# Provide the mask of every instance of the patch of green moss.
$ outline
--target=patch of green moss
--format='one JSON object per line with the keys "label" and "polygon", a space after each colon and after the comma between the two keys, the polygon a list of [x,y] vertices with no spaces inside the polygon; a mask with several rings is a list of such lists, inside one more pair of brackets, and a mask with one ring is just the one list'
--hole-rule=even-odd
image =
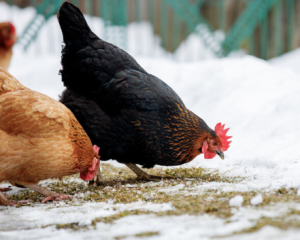
{"label": "patch of green moss", "polygon": [[92,221],[92,225],[97,225],[95,224],[99,222],[108,223],[112,223],[117,220],[124,217],[134,215],[150,214],[152,212],[140,210],[133,210],[131,211],[125,211],[106,217],[102,217],[96,218]]}
{"label": "patch of green moss", "polygon": [[33,201],[34,202],[39,202],[40,200],[40,198],[44,197],[39,193],[26,189],[17,194],[15,194],[11,196],[8,195],[8,198],[11,200],[19,201],[22,200],[29,200],[29,199]]}
{"label": "patch of green moss", "polygon": [[[150,201],[154,203],[171,203],[174,209],[172,210],[156,213],[157,216],[176,215],[188,214],[193,215],[210,214],[225,219],[232,216],[232,208],[229,204],[230,199],[237,195],[242,195],[244,199],[243,206],[252,206],[250,200],[259,193],[255,192],[230,192],[216,193],[213,191],[208,191],[201,195],[187,196],[179,194],[171,195],[159,192],[153,197],[149,199],[145,197],[145,193],[151,193],[153,189],[139,187],[141,188],[138,188],[141,193],[137,195],[134,193],[122,190],[118,194],[118,190],[112,193],[111,192],[105,193],[109,195],[108,199],[115,199],[118,202],[135,202],[136,200]],[[271,194],[269,193],[262,193],[264,200],[259,206],[265,206],[271,203],[282,202],[300,202],[300,198],[294,194],[291,193],[284,196],[276,193]],[[137,211],[126,211],[115,215],[113,215],[107,218],[108,220],[103,219],[100,221],[110,222],[128,215],[148,214],[153,212]],[[114,198],[112,198],[110,194],[114,194]],[[135,199],[135,201],[130,200]]]}
{"label": "patch of green moss", "polygon": [[166,169],[165,172],[167,175],[176,178],[184,178],[197,179],[198,181],[209,182],[227,182],[231,183],[240,181],[244,179],[244,178],[236,176],[237,177],[228,177],[224,175],[222,175],[217,171],[212,171],[209,169],[205,169],[200,167],[198,168],[190,167],[192,168],[180,168]]}
{"label": "patch of green moss", "polygon": [[[144,233],[135,234],[134,237],[148,237],[155,236],[159,235],[159,232],[142,232]],[[123,235],[121,236],[117,236],[113,238],[116,240],[121,240],[125,238],[130,237],[129,235]]]}
{"label": "patch of green moss", "polygon": [[[109,164],[101,163],[103,174],[105,180],[103,186],[88,185],[76,181],[72,182],[72,178],[79,177],[79,175],[67,176],[63,178],[63,181],[53,181],[47,184],[47,188],[52,191],[62,194],[74,195],[75,193],[82,192],[84,193],[88,191],[93,193],[84,200],[104,201],[114,198],[116,203],[128,203],[143,199],[143,197],[139,194],[131,194],[132,190],[128,189],[125,189],[127,184],[135,184],[139,186],[144,182],[134,180],[136,176],[128,167],[118,168],[114,167]],[[164,186],[174,186],[179,183],[183,183],[185,184],[192,179],[195,179],[197,182],[192,181],[191,186],[195,184],[199,184],[202,182],[234,182],[244,179],[239,177],[231,178],[220,175],[218,172],[212,172],[206,169],[200,168],[179,168],[169,169],[156,168],[146,170],[150,175],[165,176],[170,176],[175,179],[164,179]],[[37,203],[44,197],[40,194],[26,189],[23,191],[10,197],[13,200],[23,200],[30,199]],[[108,190],[104,190],[106,186],[118,188],[118,191],[112,193]],[[142,193],[151,192],[152,188],[150,189],[145,188]],[[101,194],[98,193],[102,190]]]}
{"label": "patch of green moss", "polygon": [[[255,232],[266,226],[270,226],[275,227],[280,229],[285,230],[292,228],[300,228],[300,219],[298,218],[291,218],[289,217],[295,214],[288,214],[282,217],[273,218],[265,217],[261,217],[261,218],[257,220],[256,224],[252,227],[245,229],[241,231],[236,232],[233,234],[242,234]],[[299,215],[299,214],[300,213],[296,214]]]}
{"label": "patch of green moss", "polygon": [[73,222],[75,223],[61,224],[56,224],[56,229],[67,229],[78,230],[83,227],[80,227],[78,222]]}
{"label": "patch of green moss", "polygon": [[145,232],[133,235],[136,237],[146,237],[155,236],[159,235],[159,232],[155,231],[157,232]]}

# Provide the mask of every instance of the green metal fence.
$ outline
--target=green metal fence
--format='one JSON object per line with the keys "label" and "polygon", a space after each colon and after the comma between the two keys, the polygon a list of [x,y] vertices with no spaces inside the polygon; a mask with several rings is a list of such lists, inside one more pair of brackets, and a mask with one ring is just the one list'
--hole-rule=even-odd
{"label": "green metal fence", "polygon": [[[280,55],[285,52],[292,50],[300,46],[300,30],[298,22],[300,23],[300,0],[72,0],[71,2],[80,7],[84,13],[103,18],[105,26],[104,38],[126,49],[127,42],[126,31],[128,23],[147,21],[152,24],[154,33],[160,37],[162,47],[170,52],[174,52],[183,41],[192,33],[198,34],[202,41],[216,56],[223,57],[238,49],[243,49],[250,54],[266,59]],[[36,15],[19,38],[19,42],[26,50],[34,40],[45,22],[51,16],[56,14],[63,0],[31,0],[31,4],[36,7]],[[215,37],[214,30],[222,30],[225,35],[223,42]]]}

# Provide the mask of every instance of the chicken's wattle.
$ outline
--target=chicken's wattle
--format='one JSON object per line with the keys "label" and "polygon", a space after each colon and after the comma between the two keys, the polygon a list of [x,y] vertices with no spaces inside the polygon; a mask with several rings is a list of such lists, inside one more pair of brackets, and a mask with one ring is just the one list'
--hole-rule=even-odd
{"label": "chicken's wattle", "polygon": [[211,159],[215,157],[216,155],[216,153],[214,152],[209,151],[208,148],[208,144],[206,139],[203,143],[202,150],[203,155],[204,153],[204,158],[207,159]]}

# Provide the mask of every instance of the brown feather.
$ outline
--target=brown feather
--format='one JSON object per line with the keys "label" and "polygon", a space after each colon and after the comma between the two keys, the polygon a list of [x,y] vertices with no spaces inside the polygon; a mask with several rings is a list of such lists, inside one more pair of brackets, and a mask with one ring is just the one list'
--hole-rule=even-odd
{"label": "brown feather", "polygon": [[35,184],[41,180],[49,178],[57,178],[87,170],[92,165],[92,161],[97,155],[94,151],[90,140],[83,129],[74,116],[64,105],[54,100],[47,96],[29,89],[20,84],[17,80],[4,70],[0,68],[0,182],[7,180],[14,184],[30,183]]}

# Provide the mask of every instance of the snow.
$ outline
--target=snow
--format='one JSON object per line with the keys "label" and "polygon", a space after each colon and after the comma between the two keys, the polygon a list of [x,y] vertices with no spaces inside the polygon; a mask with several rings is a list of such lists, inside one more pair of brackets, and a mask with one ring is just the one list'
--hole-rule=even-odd
{"label": "snow", "polygon": [[242,196],[240,195],[238,195],[236,196],[231,199],[230,198],[229,204],[230,206],[241,207],[244,200]]}
{"label": "snow", "polygon": [[2,216],[0,220],[0,231],[8,231],[20,229],[28,229],[45,226],[57,223],[64,224],[71,222],[79,222],[80,225],[88,225],[94,219],[98,217],[105,217],[128,210],[142,210],[155,212],[171,210],[172,206],[169,204],[154,204],[150,202],[147,203],[143,202],[137,202],[133,204],[128,204],[100,203],[86,202],[85,204],[75,200],[75,206],[71,206],[63,202],[56,202],[48,204],[35,204],[35,207],[22,207],[22,213],[20,216],[20,209],[13,207],[8,207],[0,206],[0,213],[2,210]]}
{"label": "snow", "polygon": [[[211,182],[189,187],[179,184],[172,187],[166,187],[163,181],[149,186],[161,186],[160,192],[171,194],[198,195],[209,189],[224,192],[273,191],[280,188],[300,188],[300,140],[299,136],[300,132],[300,71],[298,66],[300,58],[300,49],[268,61],[264,61],[251,56],[237,56],[221,59],[216,59],[204,49],[196,35],[192,35],[181,46],[175,56],[171,56],[159,47],[159,40],[151,35],[151,26],[144,23],[129,25],[129,51],[146,71],[162,79],[176,91],[185,103],[187,107],[201,117],[212,129],[220,121],[230,128],[228,134],[233,136],[231,146],[225,153],[225,161],[216,158],[207,161],[201,155],[183,167],[202,167],[217,170],[225,176],[240,176],[246,178],[239,183]],[[34,207],[0,207],[0,239],[112,239],[124,235],[124,239],[140,239],[132,235],[157,230],[159,235],[142,239],[209,239],[220,236],[230,239],[298,239],[299,230],[294,229],[283,231],[268,225],[252,234],[231,235],[235,232],[254,226],[256,220],[263,216],[270,217],[282,216],[292,209],[300,209],[298,204],[273,204],[267,208],[253,207],[242,207],[243,196],[235,196],[229,203],[234,214],[229,221],[209,215],[193,216],[187,215],[158,217],[154,215],[127,216],[116,221],[112,224],[98,223],[95,227],[85,231],[74,232],[67,230],[57,230],[55,226],[41,227],[52,224],[77,222],[81,225],[90,225],[91,219],[112,215],[130,209],[140,209],[154,212],[172,210],[171,204],[154,204],[150,202],[137,202],[129,204],[122,204],[85,202],[81,199],[85,196],[79,192],[74,199],[78,206],[71,206],[66,203],[35,204]],[[59,74],[60,64],[61,32],[54,16],[42,31],[35,48],[31,48],[28,53],[24,53],[19,46],[15,47],[11,66],[9,70],[23,85],[57,99],[64,89]],[[21,32],[30,20],[34,12],[32,8],[21,10],[14,7],[12,13],[5,3],[0,3],[0,21],[11,18],[17,27],[17,31]],[[133,43],[138,30],[144,31],[147,37],[143,37],[143,47],[139,48]],[[101,35],[101,21],[90,17],[91,27],[97,28],[96,33]],[[250,201],[254,206],[263,201],[262,196],[258,195]],[[53,35],[52,50],[49,54],[49,32]],[[193,53],[195,41],[199,44]],[[112,161],[115,167],[120,165]],[[204,59],[199,60],[201,53]],[[9,185],[4,183],[0,187]],[[113,192],[114,188],[107,188]],[[296,194],[300,197],[300,190]],[[150,192],[149,199],[153,197]]]}
{"label": "snow", "polygon": [[257,205],[263,202],[263,198],[261,194],[260,194],[256,196],[251,199],[250,201],[252,205]]}
{"label": "snow", "polygon": [[[194,216],[187,215],[175,216],[166,216],[158,218],[153,215],[148,215],[128,216],[114,221],[113,225],[101,222],[96,224],[93,228],[88,228],[88,230],[76,231],[70,231],[62,229],[57,231],[54,226],[46,226],[49,224],[58,222],[62,223],[79,222],[79,225],[89,225],[89,218],[96,216],[108,216],[114,213],[113,207],[118,209],[122,207],[129,208],[125,205],[114,205],[98,203],[86,203],[81,206],[69,207],[65,206],[57,207],[53,204],[48,204],[44,205],[38,204],[34,208],[30,207],[22,207],[22,212],[16,208],[8,208],[0,220],[0,239],[42,239],[60,239],[68,238],[75,239],[114,239],[117,237],[124,236],[128,239],[140,239],[132,236],[133,235],[146,232],[157,232],[161,233],[154,239],[210,239],[213,237],[226,236],[250,227],[255,226],[255,221],[261,217],[278,217],[287,211],[290,206],[280,204],[272,206],[265,210],[245,208],[240,208],[231,218],[228,224],[225,220],[208,215]],[[282,236],[287,236],[292,238],[280,238],[283,239],[293,239],[292,237],[300,233],[295,231],[282,231],[275,228],[270,228],[269,231],[258,236],[262,239],[273,236],[276,232]],[[235,239],[234,235],[227,239]],[[39,227],[44,225],[44,229]],[[152,206],[153,210],[157,207]],[[149,239],[144,237],[142,239]]]}
{"label": "snow", "polygon": [[[300,103],[300,97],[298,93],[300,86],[300,77],[297,73],[272,67],[268,62],[249,56],[239,58],[229,59],[216,59],[207,61],[191,63],[181,63],[164,60],[154,61],[143,59],[138,60],[148,71],[166,81],[182,98],[186,105],[194,112],[203,118],[212,128],[220,121],[230,128],[228,134],[233,136],[231,146],[225,154],[225,160],[221,161],[217,157],[211,160],[205,160],[200,156],[187,165],[215,168],[233,176],[241,175],[249,177],[243,184],[236,185],[244,189],[246,185],[248,189],[257,190],[266,188],[299,187],[300,183],[298,176],[300,150],[298,137],[300,130],[300,113],[297,109]],[[163,69],[157,66],[164,66]]]}
{"label": "snow", "polygon": [[280,68],[292,71],[298,73],[300,73],[300,70],[298,62],[300,54],[300,49],[296,49],[296,50],[286,53],[279,57],[274,58],[269,61],[272,65],[278,68]]}
{"label": "snow", "polygon": [[222,239],[225,240],[241,240],[239,239],[248,240],[254,240],[252,239],[259,240],[271,239],[274,240],[283,240],[281,239],[290,240],[298,240],[299,238],[298,232],[294,230],[282,231],[281,231],[274,227],[268,226],[266,226],[254,233],[238,235],[236,236],[231,236],[227,238],[227,237]]}

